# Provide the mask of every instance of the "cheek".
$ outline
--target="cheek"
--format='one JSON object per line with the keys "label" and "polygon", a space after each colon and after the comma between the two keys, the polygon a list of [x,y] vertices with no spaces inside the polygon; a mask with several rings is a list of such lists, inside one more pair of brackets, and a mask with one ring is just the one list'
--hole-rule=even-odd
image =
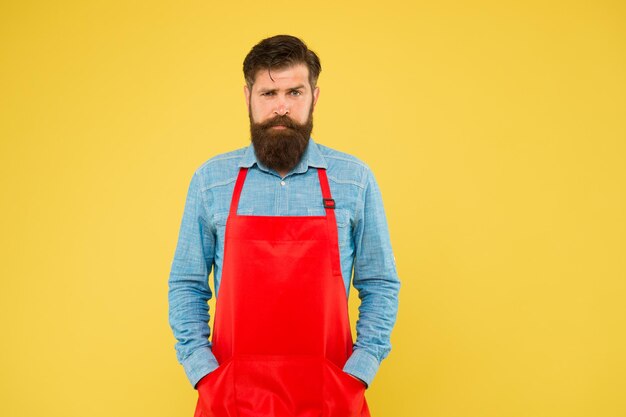
{"label": "cheek", "polygon": [[274,110],[274,104],[268,101],[267,102],[263,102],[258,105],[257,109],[257,113],[262,117],[267,117],[267,116],[272,114]]}
{"label": "cheek", "polygon": [[267,117],[267,110],[264,106],[257,104],[253,104],[251,111],[252,117],[254,121],[258,123],[264,121]]}
{"label": "cheek", "polygon": [[308,118],[311,107],[306,105],[304,105],[298,109],[297,117],[298,117],[300,123],[305,123]]}

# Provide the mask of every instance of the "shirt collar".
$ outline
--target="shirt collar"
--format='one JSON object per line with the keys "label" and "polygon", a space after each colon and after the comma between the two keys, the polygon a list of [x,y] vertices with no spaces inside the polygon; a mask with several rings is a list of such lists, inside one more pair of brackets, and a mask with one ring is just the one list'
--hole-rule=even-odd
{"label": "shirt collar", "polygon": [[[314,141],[312,137],[310,137],[305,150],[299,162],[288,174],[289,175],[293,173],[302,173],[306,172],[309,166],[314,167],[327,169],[327,163],[324,157],[321,153],[317,145]],[[276,172],[268,168],[258,161],[255,154],[252,142],[246,149],[244,154],[241,158],[238,165],[240,167],[245,167],[250,168],[256,163],[259,168],[265,171],[272,172]]]}

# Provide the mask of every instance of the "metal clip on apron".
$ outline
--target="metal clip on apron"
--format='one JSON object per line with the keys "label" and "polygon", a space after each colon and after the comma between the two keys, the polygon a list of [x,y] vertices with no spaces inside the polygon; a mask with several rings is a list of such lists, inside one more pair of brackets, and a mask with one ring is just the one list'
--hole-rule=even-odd
{"label": "metal clip on apron", "polygon": [[334,206],[325,170],[317,169],[327,216],[254,216],[237,214],[238,203],[247,172],[247,168],[241,168],[235,186],[226,227],[223,270],[219,293],[216,303],[212,350],[220,366],[202,379],[198,386],[199,397],[194,417],[371,417],[364,395],[366,385],[341,370],[352,352],[353,342],[350,327],[345,286],[341,273]]}

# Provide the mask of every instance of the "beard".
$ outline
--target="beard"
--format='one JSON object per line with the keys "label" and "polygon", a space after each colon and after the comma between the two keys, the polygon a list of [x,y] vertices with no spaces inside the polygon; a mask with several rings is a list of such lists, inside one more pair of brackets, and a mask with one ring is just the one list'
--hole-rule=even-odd
{"label": "beard", "polygon": [[[297,123],[286,115],[275,117],[262,123],[255,123],[252,119],[250,108],[249,111],[251,139],[257,159],[264,165],[277,171],[284,172],[288,172],[297,165],[306,149],[313,126],[313,106],[311,106],[307,120],[304,124]],[[283,129],[273,129],[272,126],[281,125],[287,127]]]}

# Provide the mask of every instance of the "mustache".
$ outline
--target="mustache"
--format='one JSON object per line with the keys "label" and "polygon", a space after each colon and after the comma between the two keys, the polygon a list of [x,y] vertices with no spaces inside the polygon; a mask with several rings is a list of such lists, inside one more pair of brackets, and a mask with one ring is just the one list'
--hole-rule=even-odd
{"label": "mustache", "polygon": [[291,129],[295,129],[300,126],[297,122],[293,121],[289,116],[285,115],[279,115],[263,123],[258,123],[258,127],[265,129],[275,126],[281,125]]}

